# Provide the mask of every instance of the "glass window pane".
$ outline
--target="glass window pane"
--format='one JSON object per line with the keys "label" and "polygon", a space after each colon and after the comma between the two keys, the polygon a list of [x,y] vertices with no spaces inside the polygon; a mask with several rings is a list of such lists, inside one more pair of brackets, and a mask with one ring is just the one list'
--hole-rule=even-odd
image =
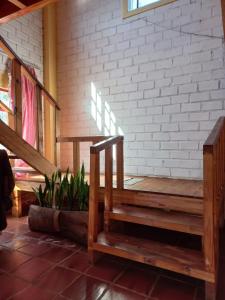
{"label": "glass window pane", "polygon": [[[10,101],[9,96],[7,92],[4,92],[0,91],[0,99],[5,105],[9,107],[10,105]],[[4,123],[8,124],[8,114],[6,112],[0,111],[0,118]]]}
{"label": "glass window pane", "polygon": [[138,0],[128,0],[128,11],[131,11],[138,8]]}

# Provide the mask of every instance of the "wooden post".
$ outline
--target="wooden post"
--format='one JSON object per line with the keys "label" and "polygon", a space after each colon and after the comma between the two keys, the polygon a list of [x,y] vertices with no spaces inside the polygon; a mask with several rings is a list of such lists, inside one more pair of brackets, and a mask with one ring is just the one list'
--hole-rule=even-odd
{"label": "wooden post", "polygon": [[12,81],[14,81],[13,86],[15,87],[14,89],[15,109],[15,129],[18,135],[22,137],[22,94],[21,75],[21,66],[19,62],[15,59],[14,59],[12,63]]}
{"label": "wooden post", "polygon": [[204,176],[204,230],[203,243],[204,251],[205,265],[207,270],[215,274],[215,259],[214,230],[214,183],[215,185],[214,178],[215,169],[214,171],[213,150],[212,146],[210,148],[204,148],[204,153],[203,158],[204,164],[203,168]]}
{"label": "wooden post", "polygon": [[112,201],[112,182],[113,178],[112,176],[113,170],[112,163],[113,165],[112,154],[112,146],[111,146],[105,150],[105,196],[104,198],[105,206],[104,223],[105,231],[109,231],[109,218],[108,213],[113,210],[112,209],[113,204]]}
{"label": "wooden post", "polygon": [[93,248],[93,243],[96,242],[97,238],[98,230],[98,200],[99,192],[100,180],[100,176],[99,153],[91,153],[90,156],[90,184],[89,205],[89,216],[88,237],[88,245],[89,259],[92,264],[95,260]]}
{"label": "wooden post", "polygon": [[40,85],[36,85],[36,92],[37,110],[37,130],[36,135],[37,145],[37,149],[43,156],[44,151],[43,147],[44,143],[43,138],[43,127],[42,110],[42,92],[40,87],[38,86]]}
{"label": "wooden post", "polygon": [[116,166],[117,178],[117,188],[119,189],[123,189],[124,187],[124,161],[123,144],[123,139],[117,143],[116,148],[116,160],[117,168]]}
{"label": "wooden post", "polygon": [[74,175],[76,175],[80,168],[80,143],[78,142],[73,142],[73,171]]}

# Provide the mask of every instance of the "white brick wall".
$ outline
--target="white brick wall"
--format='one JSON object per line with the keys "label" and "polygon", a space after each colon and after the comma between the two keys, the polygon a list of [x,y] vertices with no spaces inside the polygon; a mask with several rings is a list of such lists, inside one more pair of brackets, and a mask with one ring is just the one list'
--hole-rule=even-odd
{"label": "white brick wall", "polygon": [[[40,10],[22,17],[16,19],[5,24],[0,25],[0,33],[6,41],[13,49],[18,55],[22,59],[26,62],[33,64],[36,66],[35,70],[37,74],[38,79],[42,81],[43,77],[43,58],[42,21],[42,10]],[[4,70],[5,66],[5,62],[7,58],[1,51],[0,54],[0,70]]]}
{"label": "white brick wall", "polygon": [[[185,34],[165,29],[169,27],[202,34],[222,36],[222,26],[220,0],[178,0],[170,4],[142,14],[123,20],[121,16],[121,0],[99,0],[85,1],[63,0],[58,5],[58,92],[62,109],[61,116],[61,134],[69,136],[108,133],[113,134],[123,132],[125,136],[125,172],[129,174],[198,178],[202,178],[202,145],[217,118],[225,113],[225,81],[224,52],[222,40]],[[61,161],[64,167],[71,163],[71,149],[67,146],[63,146]],[[146,23],[145,19],[158,24]],[[86,158],[87,149],[82,157]]]}

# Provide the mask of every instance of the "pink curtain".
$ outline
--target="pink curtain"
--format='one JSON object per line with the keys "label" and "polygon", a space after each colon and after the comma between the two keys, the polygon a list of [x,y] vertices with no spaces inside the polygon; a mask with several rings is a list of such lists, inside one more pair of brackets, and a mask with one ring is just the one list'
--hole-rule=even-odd
{"label": "pink curtain", "polygon": [[[25,141],[31,145],[31,146],[36,147],[36,131],[37,127],[36,123],[37,119],[37,111],[36,92],[36,88],[35,86],[26,76],[22,75],[22,129],[22,136]],[[20,160],[16,160],[15,165],[17,167],[27,167],[27,165],[24,161]],[[35,76],[35,72],[33,68],[32,72]],[[24,175],[15,174],[17,175],[22,176]]]}
{"label": "pink curtain", "polygon": [[34,147],[36,147],[36,127],[37,115],[36,88],[34,84],[26,77],[23,74],[22,79],[22,136],[24,140]]}

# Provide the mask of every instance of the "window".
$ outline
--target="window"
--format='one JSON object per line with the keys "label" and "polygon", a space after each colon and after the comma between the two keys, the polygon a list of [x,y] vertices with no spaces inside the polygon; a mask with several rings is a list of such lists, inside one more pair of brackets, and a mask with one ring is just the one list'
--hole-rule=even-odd
{"label": "window", "polygon": [[[8,93],[9,92],[1,91],[0,92],[0,101],[6,105],[6,106],[10,107],[10,99]],[[8,124],[8,113],[0,110],[0,121],[1,119],[4,123]]]}
{"label": "window", "polygon": [[177,0],[123,0],[123,16],[124,18],[132,16],[137,14],[151,9],[156,8],[163,5],[176,1]]}

